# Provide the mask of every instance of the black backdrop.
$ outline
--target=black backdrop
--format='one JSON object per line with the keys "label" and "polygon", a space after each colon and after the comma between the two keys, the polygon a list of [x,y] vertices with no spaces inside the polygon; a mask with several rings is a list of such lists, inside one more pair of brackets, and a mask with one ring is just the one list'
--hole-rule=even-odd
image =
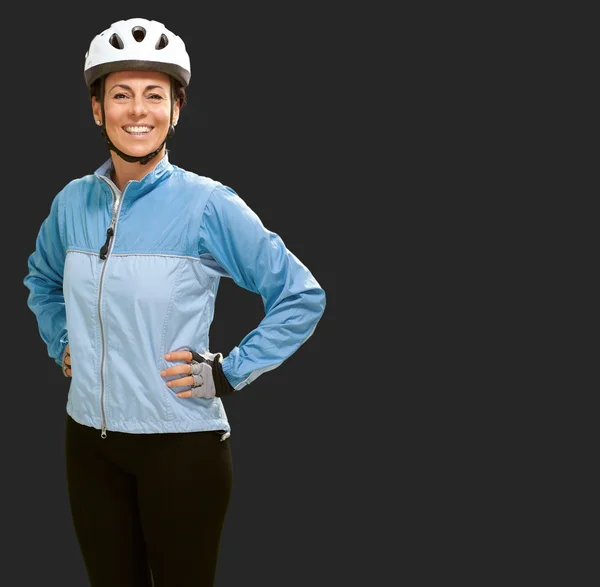
{"label": "black backdrop", "polygon": [[[342,202],[352,198],[341,186],[338,165],[340,146],[349,140],[347,122],[341,114],[345,97],[339,86],[343,68],[343,49],[336,44],[335,28],[344,20],[290,8],[289,13],[223,5],[219,10],[201,6],[195,18],[180,4],[133,11],[121,2],[118,10],[104,5],[83,7],[69,26],[57,8],[43,7],[25,25],[5,30],[5,44],[15,53],[4,68],[3,130],[6,141],[3,236],[5,325],[3,342],[6,387],[3,405],[4,541],[8,545],[1,573],[14,585],[37,585],[47,580],[67,587],[88,585],[71,524],[67,498],[63,452],[65,408],[68,383],[46,352],[33,315],[25,303],[28,291],[22,283],[41,222],[47,216],[53,196],[71,179],[93,172],[109,155],[92,117],[82,73],[84,56],[92,37],[118,19],[142,16],[162,21],[185,40],[192,62],[192,79],[175,137],[169,143],[171,162],[230,185],[309,268],[327,293],[327,309],[314,335],[288,361],[224,403],[233,429],[234,489],[223,537],[216,586],[251,584],[264,586],[362,585],[357,558],[349,565],[349,549],[364,551],[367,545],[354,535],[361,517],[357,486],[365,475],[365,463],[355,466],[356,455],[346,431],[363,423],[347,416],[346,394],[357,385],[341,347],[338,313],[338,260],[342,250],[340,232],[346,229]],[[226,353],[263,318],[261,299],[222,278],[211,335],[211,348]]]}
{"label": "black backdrop", "polygon": [[[555,463],[532,438],[547,440],[547,430],[535,435],[539,409],[521,405],[542,371],[523,378],[518,341],[531,347],[531,336],[522,336],[520,315],[505,287],[522,297],[524,270],[514,285],[510,275],[528,247],[519,243],[516,259],[497,253],[519,232],[503,221],[500,235],[493,223],[506,198],[495,199],[498,181],[520,171],[514,186],[528,185],[510,150],[523,143],[530,160],[531,140],[522,141],[522,102],[505,100],[505,93],[523,89],[518,63],[495,55],[507,45],[492,35],[494,20],[454,6],[394,5],[393,16],[376,3],[143,3],[122,0],[64,7],[56,3],[12,3],[3,19],[0,118],[2,146],[2,214],[3,392],[1,410],[2,505],[0,585],[29,586],[55,582],[66,587],[87,587],[68,512],[63,460],[63,433],[67,385],[39,338],[22,282],[36,233],[55,195],[68,180],[92,172],[108,155],[93,122],[83,80],[83,57],[92,37],[118,19],[140,16],[161,20],[184,38],[192,57],[193,74],[188,104],[170,146],[173,163],[231,185],[311,270],[327,292],[327,310],[313,337],[286,364],[262,377],[225,404],[233,429],[234,489],[223,540],[216,587],[252,584],[268,587],[381,585],[436,586],[452,581],[465,585],[519,584],[570,559],[558,556],[548,565],[548,523],[535,516],[538,496],[549,495],[547,479],[533,463]],[[262,317],[259,299],[222,279],[211,336],[213,346],[226,352]],[[518,124],[501,133],[493,124],[505,120],[506,109]],[[491,37],[493,57],[474,32]],[[520,63],[529,64],[528,51],[517,44]],[[300,416],[307,401],[314,407],[309,416]]]}

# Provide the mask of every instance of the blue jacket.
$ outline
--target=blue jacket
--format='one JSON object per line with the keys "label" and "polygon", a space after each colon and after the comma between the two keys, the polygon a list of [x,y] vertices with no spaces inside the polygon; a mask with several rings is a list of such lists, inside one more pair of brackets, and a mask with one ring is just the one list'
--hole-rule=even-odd
{"label": "blue jacket", "polygon": [[[229,276],[238,285],[261,296],[265,311],[264,319],[225,357],[221,369],[237,392],[262,374],[281,365],[311,336],[325,309],[325,293],[312,274],[232,189],[219,182],[182,169],[170,163],[167,155],[140,181],[129,181],[122,194],[110,179],[110,158],[93,174],[69,182],[53,199],[48,217],[42,223],[24,282],[29,291],[28,305],[35,314],[41,336],[51,356],[60,366],[67,343],[70,347],[72,370],[66,412],[79,423],[103,430],[136,433],[154,433],[231,430],[221,399],[178,398],[175,394],[187,388],[168,388],[160,371],[179,362],[166,362],[164,354],[183,349],[209,353],[209,335],[220,278]],[[99,252],[107,243],[105,259]]]}

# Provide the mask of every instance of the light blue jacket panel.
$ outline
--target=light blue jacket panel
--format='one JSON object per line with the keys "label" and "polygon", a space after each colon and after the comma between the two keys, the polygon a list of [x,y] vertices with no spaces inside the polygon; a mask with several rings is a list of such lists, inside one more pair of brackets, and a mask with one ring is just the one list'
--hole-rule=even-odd
{"label": "light blue jacket panel", "polygon": [[[24,282],[29,289],[28,304],[36,316],[41,337],[47,345],[48,354],[60,365],[65,347],[69,343],[73,368],[66,410],[77,422],[100,429],[134,433],[183,432],[206,430],[231,430],[221,399],[178,398],[175,394],[185,388],[168,388],[159,371],[177,362],[165,362],[165,353],[179,349],[210,351],[209,336],[220,278],[231,277],[238,285],[261,296],[266,316],[222,361],[223,372],[237,392],[262,374],[281,365],[311,336],[325,309],[325,292],[305,265],[286,248],[281,238],[266,228],[250,208],[229,186],[184,170],[170,163],[167,155],[140,181],[129,181],[122,194],[110,180],[111,159],[92,174],[72,181],[56,196],[38,234]],[[110,226],[114,231],[104,260],[100,255]]]}

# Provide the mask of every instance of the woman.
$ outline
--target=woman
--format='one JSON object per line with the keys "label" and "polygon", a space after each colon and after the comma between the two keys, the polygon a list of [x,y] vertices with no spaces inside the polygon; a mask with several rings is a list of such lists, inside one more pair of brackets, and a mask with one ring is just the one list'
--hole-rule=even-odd
{"label": "woman", "polygon": [[[165,144],[177,124],[192,71],[183,41],[156,21],[137,18],[118,22],[93,39],[85,58],[84,77],[90,91],[93,115],[110,151],[110,158],[92,174],[72,180],[55,196],[28,262],[28,305],[36,316],[40,333],[50,355],[71,379],[67,403],[66,460],[69,496],[74,526],[92,587],[150,587],[208,586],[213,586],[220,538],[231,491],[230,427],[220,398],[240,391],[262,374],[283,364],[312,334],[325,309],[325,293],[310,272],[260,220],[235,191],[219,182],[182,169],[170,162]],[[209,334],[220,277],[231,277],[238,285],[263,297],[265,317],[227,356],[209,350]]]}

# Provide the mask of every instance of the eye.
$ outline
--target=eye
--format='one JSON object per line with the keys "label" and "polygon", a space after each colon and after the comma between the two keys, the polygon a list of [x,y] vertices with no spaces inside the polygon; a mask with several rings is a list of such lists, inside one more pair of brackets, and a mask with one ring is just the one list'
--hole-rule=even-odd
{"label": "eye", "polygon": [[115,99],[122,99],[127,98],[127,94],[120,92],[113,95],[114,100]]}
{"label": "eye", "polygon": [[150,94],[149,97],[150,99],[155,100],[163,100],[164,98],[164,97],[158,94]]}

